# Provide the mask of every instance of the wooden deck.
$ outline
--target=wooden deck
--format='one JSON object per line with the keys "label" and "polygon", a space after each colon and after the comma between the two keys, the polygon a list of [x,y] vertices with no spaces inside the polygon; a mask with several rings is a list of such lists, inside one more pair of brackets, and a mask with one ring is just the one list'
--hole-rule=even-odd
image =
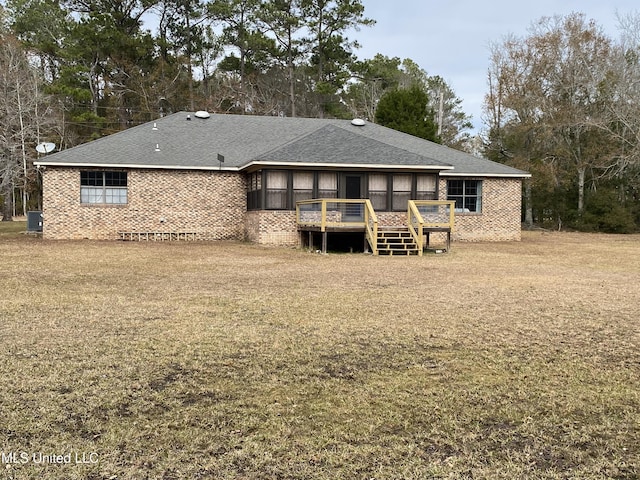
{"label": "wooden deck", "polygon": [[[431,233],[446,233],[446,251],[450,250],[451,236],[454,225],[454,212],[455,202],[451,201],[419,200],[409,200],[407,210],[407,226],[380,226],[377,215],[368,199],[315,199],[296,202],[296,218],[298,231],[309,233],[309,241],[312,245],[312,233],[322,232],[322,252],[327,253],[327,234],[333,232],[363,232],[365,236],[365,252],[369,246],[374,255],[401,253],[422,255],[424,251],[430,247]],[[394,234],[386,233],[393,230]]]}
{"label": "wooden deck", "polygon": [[298,230],[304,232],[322,232],[322,252],[327,253],[327,232],[365,232],[365,242],[369,244],[375,254],[375,248],[377,236],[378,220],[370,200],[366,199],[315,199],[296,202],[296,218]]}

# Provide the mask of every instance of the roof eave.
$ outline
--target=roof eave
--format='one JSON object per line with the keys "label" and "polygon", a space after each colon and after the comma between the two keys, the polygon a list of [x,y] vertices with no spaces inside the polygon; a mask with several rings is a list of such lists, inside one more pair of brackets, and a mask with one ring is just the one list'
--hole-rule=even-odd
{"label": "roof eave", "polygon": [[213,171],[226,171],[237,172],[241,169],[237,167],[215,166],[190,166],[168,165],[125,164],[110,164],[85,162],[81,163],[75,162],[55,162],[39,161],[33,163],[37,167],[65,167],[88,168],[137,169],[145,169],[149,170],[153,169],[172,170],[190,170]]}
{"label": "roof eave", "polygon": [[338,169],[342,170],[347,169],[352,169],[373,170],[377,169],[388,170],[423,170],[434,171],[451,170],[455,167],[448,165],[403,165],[381,164],[334,163],[328,162],[290,162],[260,161],[251,161],[240,168],[241,171],[258,168],[271,167],[311,168],[318,169],[316,168]]}
{"label": "roof eave", "polygon": [[293,162],[253,161],[241,167],[213,166],[152,165],[138,164],[114,164],[83,162],[63,162],[37,161],[33,163],[37,167],[97,168],[128,169],[143,169],[150,170],[154,169],[167,170],[188,170],[237,172],[249,170],[253,168],[275,167],[312,168],[370,170],[390,170],[413,171],[417,170],[430,171],[441,171],[441,176],[458,177],[472,177],[517,178],[532,178],[531,174],[525,172],[519,173],[507,173],[455,172],[453,166],[447,165],[406,165],[352,164]]}
{"label": "roof eave", "polygon": [[441,176],[454,177],[480,177],[503,178],[530,178],[533,176],[530,174],[525,172],[519,173],[481,173],[477,172],[473,173],[467,172],[456,172],[446,171],[448,172],[443,172]]}

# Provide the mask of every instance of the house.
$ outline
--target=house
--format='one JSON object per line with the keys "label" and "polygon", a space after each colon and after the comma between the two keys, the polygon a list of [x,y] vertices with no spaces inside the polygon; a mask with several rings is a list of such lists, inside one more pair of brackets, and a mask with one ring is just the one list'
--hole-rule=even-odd
{"label": "house", "polygon": [[[317,242],[315,235],[327,232],[327,204],[332,212],[347,208],[361,219],[344,224],[354,231],[366,232],[362,215],[370,210],[380,228],[407,225],[410,201],[434,203],[423,212],[441,208],[445,201],[455,202],[454,240],[483,241],[520,240],[522,180],[530,174],[375,124],[359,120],[317,119],[218,114],[200,111],[176,113],[118,133],[47,156],[36,163],[43,176],[43,237],[50,239],[104,239],[173,237],[209,240],[247,240],[261,244],[294,245]],[[320,222],[320,212],[325,223],[313,225],[312,212]],[[334,224],[334,233],[344,225]]]}

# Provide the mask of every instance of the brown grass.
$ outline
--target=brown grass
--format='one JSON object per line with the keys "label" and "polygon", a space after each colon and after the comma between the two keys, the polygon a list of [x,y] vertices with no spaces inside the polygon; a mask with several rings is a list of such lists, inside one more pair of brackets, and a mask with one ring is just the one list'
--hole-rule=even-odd
{"label": "brown grass", "polygon": [[[631,479],[640,476],[640,359],[638,325],[640,237],[528,232],[519,244],[454,244],[451,254],[409,258],[318,254],[235,243],[50,242],[15,233],[0,233],[0,255],[3,265],[0,281],[0,377],[0,450],[4,455],[0,478],[17,479],[478,479]],[[37,453],[73,455],[71,463],[34,463]],[[75,463],[84,456],[99,463]],[[17,463],[6,462],[15,451]]]}

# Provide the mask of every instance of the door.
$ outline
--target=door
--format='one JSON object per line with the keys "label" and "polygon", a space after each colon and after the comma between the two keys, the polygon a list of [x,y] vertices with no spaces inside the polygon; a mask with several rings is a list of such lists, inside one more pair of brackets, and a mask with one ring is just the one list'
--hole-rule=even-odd
{"label": "door", "polygon": [[[345,198],[350,199],[362,199],[362,175],[356,174],[345,174]],[[363,221],[363,204],[346,204],[344,216],[344,220],[348,222],[358,222]]]}
{"label": "door", "polygon": [[348,199],[361,199],[361,187],[362,179],[361,175],[356,175],[346,174],[345,177],[345,197]]}

